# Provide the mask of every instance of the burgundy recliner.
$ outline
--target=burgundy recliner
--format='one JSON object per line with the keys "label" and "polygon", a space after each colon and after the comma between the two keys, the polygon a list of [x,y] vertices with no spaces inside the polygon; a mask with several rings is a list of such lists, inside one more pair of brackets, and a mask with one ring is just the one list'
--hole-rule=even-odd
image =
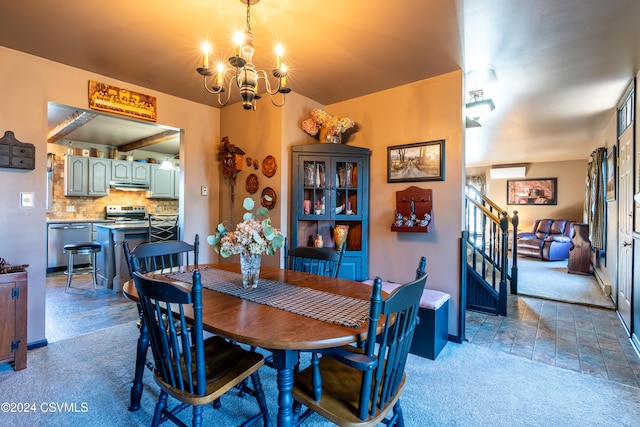
{"label": "burgundy recliner", "polygon": [[569,256],[569,252],[573,245],[572,239],[574,235],[573,221],[565,220],[540,219],[535,222],[532,232],[527,232],[519,233],[517,242],[518,246],[518,254],[542,259],[548,261],[566,260]]}

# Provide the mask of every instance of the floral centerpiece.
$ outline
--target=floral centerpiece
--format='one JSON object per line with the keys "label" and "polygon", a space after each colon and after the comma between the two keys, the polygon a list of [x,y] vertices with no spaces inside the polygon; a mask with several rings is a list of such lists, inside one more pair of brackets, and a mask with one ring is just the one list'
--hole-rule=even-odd
{"label": "floral centerpiece", "polygon": [[[256,203],[248,197],[243,200],[243,208],[247,210],[243,217],[243,221],[237,224],[235,230],[231,231],[226,221],[219,224],[216,229],[216,234],[207,237],[208,244],[213,246],[216,252],[225,258],[235,254],[240,254],[240,260],[244,287],[257,287],[261,256],[263,254],[274,255],[277,249],[283,246],[284,238],[278,228],[273,227],[268,213],[268,209],[264,207],[257,208],[255,216],[252,212]],[[261,221],[256,216],[265,217]]]}
{"label": "floral centerpiece", "polygon": [[304,120],[301,124],[302,129],[311,136],[315,136],[319,134],[319,140],[322,142],[339,142],[341,134],[355,125],[355,122],[350,118],[331,115],[322,110],[316,108],[311,111],[311,117]]}

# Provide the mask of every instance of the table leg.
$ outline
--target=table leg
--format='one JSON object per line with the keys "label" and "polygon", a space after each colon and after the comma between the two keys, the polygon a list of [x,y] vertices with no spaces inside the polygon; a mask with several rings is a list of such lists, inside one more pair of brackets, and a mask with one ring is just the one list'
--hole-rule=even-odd
{"label": "table leg", "polygon": [[140,404],[143,387],[142,380],[144,372],[147,352],[148,350],[149,342],[148,332],[143,320],[140,324],[140,334],[138,340],[135,370],[133,385],[132,385],[130,393],[130,404],[129,411],[136,411],[140,408]]}
{"label": "table leg", "polygon": [[287,427],[293,425],[293,417],[292,408],[293,400],[292,395],[294,367],[298,362],[298,350],[273,350],[273,362],[274,366],[277,370],[277,384],[279,393],[278,400],[278,406],[277,427]]}
{"label": "table leg", "polygon": [[125,281],[120,275],[121,268],[123,255],[123,237],[121,233],[114,232],[114,254],[115,275],[113,278],[112,286],[114,292],[121,292]]}

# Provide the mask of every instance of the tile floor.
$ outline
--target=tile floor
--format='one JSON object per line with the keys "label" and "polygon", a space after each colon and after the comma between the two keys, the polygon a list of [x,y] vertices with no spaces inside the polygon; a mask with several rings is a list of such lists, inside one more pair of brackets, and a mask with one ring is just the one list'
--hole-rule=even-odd
{"label": "tile floor", "polygon": [[63,273],[47,273],[46,284],[46,337],[49,343],[92,332],[101,329],[134,320],[138,318],[138,311],[135,303],[127,299],[120,293],[99,286],[97,290],[93,289],[91,275],[74,276],[68,293],[65,293],[66,277]]}
{"label": "tile floor", "polygon": [[611,310],[530,297],[510,296],[508,304],[508,317],[503,317],[470,311],[466,312],[466,339],[471,343],[535,361],[633,386],[640,387],[640,358],[630,342],[625,329],[615,310]]}

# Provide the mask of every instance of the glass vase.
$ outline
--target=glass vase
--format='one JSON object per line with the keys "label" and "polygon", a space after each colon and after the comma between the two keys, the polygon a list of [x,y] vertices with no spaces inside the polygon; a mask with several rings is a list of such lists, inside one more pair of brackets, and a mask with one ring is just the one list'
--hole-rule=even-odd
{"label": "glass vase", "polygon": [[242,283],[244,288],[255,288],[258,286],[260,269],[261,265],[261,254],[240,254],[240,264],[242,276]]}

